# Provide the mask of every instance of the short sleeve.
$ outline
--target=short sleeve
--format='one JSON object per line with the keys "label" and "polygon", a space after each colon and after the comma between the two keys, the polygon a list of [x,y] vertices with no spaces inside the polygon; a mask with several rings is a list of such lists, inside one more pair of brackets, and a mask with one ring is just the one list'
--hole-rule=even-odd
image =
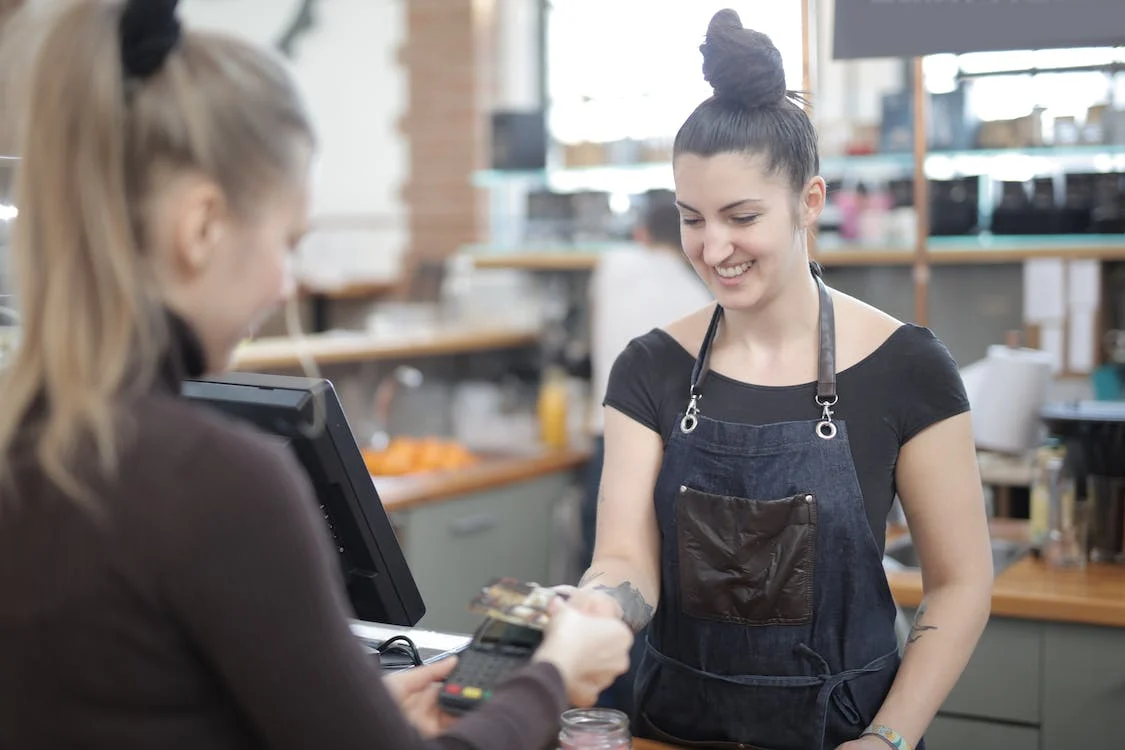
{"label": "short sleeve", "polygon": [[956,363],[946,346],[927,328],[913,326],[903,352],[905,362],[904,381],[897,391],[898,430],[901,445],[932,425],[951,417],[969,411],[970,406],[965,387]]}
{"label": "short sleeve", "polygon": [[604,404],[615,409],[660,435],[660,419],[658,391],[656,381],[660,371],[650,352],[641,339],[633,339],[615,360],[609,376]]}

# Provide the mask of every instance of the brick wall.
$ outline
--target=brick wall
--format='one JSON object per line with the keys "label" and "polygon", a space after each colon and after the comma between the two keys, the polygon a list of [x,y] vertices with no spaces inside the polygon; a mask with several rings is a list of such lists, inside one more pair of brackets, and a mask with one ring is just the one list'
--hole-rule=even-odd
{"label": "brick wall", "polygon": [[482,198],[472,184],[472,172],[485,162],[483,154],[487,107],[484,96],[487,64],[488,24],[492,4],[481,0],[405,0],[407,34],[399,59],[407,71],[408,104],[400,125],[408,144],[408,174],[402,193],[410,216],[410,244],[407,257],[407,271],[416,278],[412,295],[431,296],[434,280],[432,266],[464,244],[479,240],[483,229]]}

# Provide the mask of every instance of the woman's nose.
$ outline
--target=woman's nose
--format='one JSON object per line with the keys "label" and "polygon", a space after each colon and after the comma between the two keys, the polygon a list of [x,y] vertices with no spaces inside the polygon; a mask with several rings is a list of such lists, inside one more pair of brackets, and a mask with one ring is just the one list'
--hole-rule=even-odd
{"label": "woman's nose", "polygon": [[728,233],[720,226],[716,227],[712,224],[704,231],[702,259],[707,265],[714,266],[718,265],[732,255],[732,244]]}

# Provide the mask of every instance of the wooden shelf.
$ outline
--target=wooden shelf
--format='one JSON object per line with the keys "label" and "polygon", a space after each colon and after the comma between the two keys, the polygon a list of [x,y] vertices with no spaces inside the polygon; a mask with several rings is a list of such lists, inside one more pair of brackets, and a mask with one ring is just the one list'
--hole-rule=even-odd
{"label": "wooden shelf", "polygon": [[[932,265],[959,265],[1016,263],[1035,258],[1054,257],[1076,259],[1125,260],[1125,234],[1117,241],[1115,235],[1054,236],[932,237],[927,249],[927,260]],[[475,268],[539,271],[583,271],[595,268],[601,253],[613,251],[584,248],[575,250],[521,251],[472,256]],[[909,266],[915,262],[914,250],[909,248],[877,248],[861,246],[834,245],[818,248],[813,257],[825,267],[853,266]]]}
{"label": "wooden shelf", "polygon": [[[1125,234],[1117,242],[1110,236],[1093,236],[1087,241],[1078,236],[1053,238],[1047,236],[1026,237],[1010,236],[986,238],[933,237],[927,248],[927,262],[932,265],[960,265],[1017,263],[1036,258],[1058,257],[1077,260],[1082,259],[1117,260],[1125,259]],[[915,262],[914,252],[910,250],[835,247],[831,249],[820,249],[814,258],[825,267],[845,266],[911,265]]]}
{"label": "wooden shelf", "polygon": [[259,339],[242,345],[235,353],[233,369],[245,371],[299,368],[301,348],[318,364],[337,364],[386,359],[399,359],[438,356],[469,352],[522,347],[536,344],[540,336],[539,332],[522,329],[496,327],[489,329],[454,329],[400,338],[376,337],[361,333],[328,333],[307,335],[303,340],[286,337],[272,337]]}
{"label": "wooden shelf", "polygon": [[545,475],[579,468],[589,459],[589,451],[578,447],[563,450],[541,449],[527,454],[485,458],[480,464],[463,469],[431,472],[415,475],[389,477],[373,476],[374,482],[384,505],[389,511],[399,511],[435,502],[452,499],[469,494],[536,478]]}
{"label": "wooden shelf", "polygon": [[847,266],[911,265],[914,261],[914,255],[911,249],[868,249],[860,247],[854,249],[844,248],[827,250],[822,248],[814,255],[814,259],[824,267]]}
{"label": "wooden shelf", "polygon": [[302,285],[299,289],[300,296],[305,297],[319,296],[327,299],[336,300],[363,299],[378,296],[392,292],[399,288],[401,282],[397,280],[383,281],[360,282],[332,288],[318,288]]}
{"label": "wooden shelf", "polygon": [[935,264],[994,264],[1018,262],[1036,258],[1059,257],[1070,259],[1087,259],[1110,260],[1125,259],[1125,235],[1068,235],[1046,236],[997,236],[973,238],[942,237],[932,238],[928,246],[928,259]]}
{"label": "wooden shelf", "polygon": [[556,252],[518,252],[502,255],[478,256],[474,257],[475,268],[486,269],[505,269],[539,271],[582,271],[595,269],[600,255],[595,252],[575,252],[560,251]]}

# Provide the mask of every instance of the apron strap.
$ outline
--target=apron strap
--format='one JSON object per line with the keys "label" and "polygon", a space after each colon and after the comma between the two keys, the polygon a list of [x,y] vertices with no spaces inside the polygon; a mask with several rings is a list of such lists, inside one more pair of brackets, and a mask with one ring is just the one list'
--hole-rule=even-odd
{"label": "apron strap", "polygon": [[700,397],[703,384],[710,371],[709,364],[710,352],[721,320],[723,316],[723,309],[720,305],[716,305],[698,355],[694,365],[691,380],[691,395],[696,398]]}
{"label": "apron strap", "polygon": [[[834,438],[838,429],[832,421],[833,412],[831,407],[837,403],[835,356],[835,331],[834,308],[830,294],[819,273],[819,266],[810,263],[810,270],[817,284],[819,300],[818,338],[818,373],[815,401],[821,409],[821,417],[816,426],[817,435],[826,440]],[[710,371],[709,364],[711,350],[723,313],[721,305],[716,305],[693,368],[690,387],[690,401],[680,424],[683,433],[692,433],[698,424],[699,402],[702,396],[702,386]]]}
{"label": "apron strap", "polygon": [[834,306],[826,285],[819,276],[815,276],[818,287],[820,304],[819,317],[819,348],[817,394],[817,400],[820,405],[833,405],[836,400],[835,331]]}

